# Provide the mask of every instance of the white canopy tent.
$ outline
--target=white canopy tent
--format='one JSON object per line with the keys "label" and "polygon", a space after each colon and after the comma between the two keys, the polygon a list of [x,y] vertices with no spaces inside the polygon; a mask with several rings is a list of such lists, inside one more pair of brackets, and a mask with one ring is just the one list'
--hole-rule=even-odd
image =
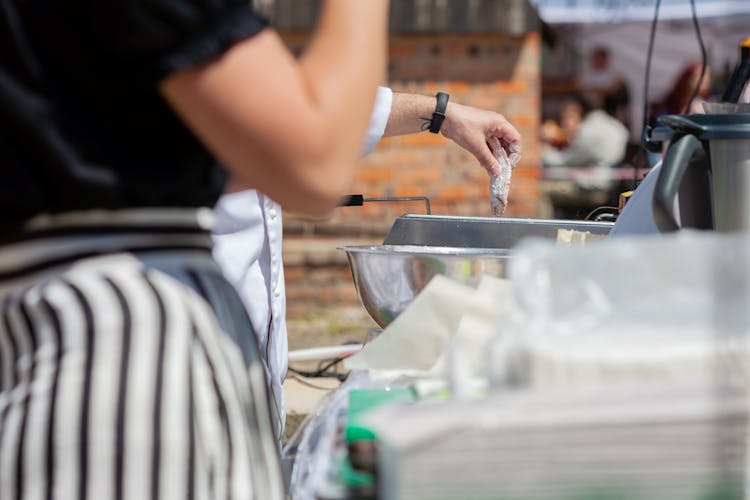
{"label": "white canopy tent", "polygon": [[[536,5],[543,20],[552,25],[570,42],[579,56],[585,56],[595,47],[604,46],[610,51],[612,66],[626,79],[631,95],[631,120],[634,138],[638,136],[642,119],[643,87],[651,23],[654,13],[655,0],[530,0]],[[701,60],[701,55],[692,20],[690,0],[662,0],[660,9],[653,54],[649,90],[649,101],[657,100],[664,95],[687,64]],[[739,41],[750,37],[750,0],[695,0],[697,14],[710,68],[717,74],[732,69],[737,62]],[[719,95],[724,89],[714,89]]]}
{"label": "white canopy tent", "polygon": [[[575,23],[619,23],[639,21],[652,21],[655,4],[654,0],[530,0],[538,10],[542,19],[549,24]],[[696,10],[700,18],[705,19],[713,17],[726,17],[750,13],[750,3],[746,0],[696,0]],[[659,19],[672,20],[689,19],[691,15],[690,0],[661,0]]]}

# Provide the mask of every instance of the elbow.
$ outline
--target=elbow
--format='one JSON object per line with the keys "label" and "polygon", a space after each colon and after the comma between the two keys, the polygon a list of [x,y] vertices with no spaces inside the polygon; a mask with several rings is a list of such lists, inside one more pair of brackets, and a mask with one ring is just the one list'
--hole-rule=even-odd
{"label": "elbow", "polygon": [[320,134],[315,138],[304,143],[299,143],[293,148],[288,149],[284,169],[290,182],[297,185],[297,189],[289,190],[300,193],[300,199],[288,200],[286,204],[296,212],[316,217],[326,216],[336,207],[351,188],[359,155],[359,148],[347,147],[337,140],[335,135]]}
{"label": "elbow", "polygon": [[315,217],[325,217],[339,204],[341,199],[349,191],[354,175],[357,157],[336,147],[334,143],[320,136],[314,139],[297,136],[297,140],[282,147],[270,150],[264,155],[263,168],[256,171],[254,186],[272,198],[286,209],[300,215]]}
{"label": "elbow", "polygon": [[352,162],[343,162],[337,165],[335,161],[327,161],[324,165],[304,164],[305,171],[300,181],[298,191],[301,195],[295,199],[288,199],[282,204],[297,213],[314,217],[327,217],[340,203],[342,198],[349,193],[352,181],[354,166]]}
{"label": "elbow", "polygon": [[340,199],[350,190],[359,156],[360,142],[350,138],[344,138],[331,127],[327,127],[318,121],[308,122],[303,125],[299,122],[285,130],[285,134],[270,134],[265,137],[248,142],[234,141],[241,146],[231,151],[232,154],[222,159],[236,175],[244,180],[245,184],[261,191],[292,212],[313,217],[327,216],[339,203]]}

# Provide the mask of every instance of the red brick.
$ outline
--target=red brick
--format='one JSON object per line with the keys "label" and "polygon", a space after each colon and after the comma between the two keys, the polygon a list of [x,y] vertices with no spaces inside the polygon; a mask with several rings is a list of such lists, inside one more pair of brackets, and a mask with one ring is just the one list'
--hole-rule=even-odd
{"label": "red brick", "polygon": [[296,280],[287,282],[286,293],[287,302],[300,302],[314,300],[318,295],[317,289],[311,286],[304,286],[295,285]]}
{"label": "red brick", "polygon": [[539,126],[539,120],[537,116],[525,115],[515,115],[512,120],[513,125],[518,129],[525,127]]}
{"label": "red brick", "polygon": [[442,169],[437,167],[429,168],[410,168],[406,167],[397,171],[395,178],[397,185],[408,184],[430,185],[440,182],[443,176]]}
{"label": "red brick", "polygon": [[355,178],[355,182],[362,182],[366,183],[373,182],[386,182],[391,181],[394,177],[394,169],[389,166],[367,166],[359,169],[356,174]]}
{"label": "red brick", "polygon": [[330,303],[334,303],[338,298],[334,287],[328,284],[318,287],[318,302],[322,304]]}
{"label": "red brick", "polygon": [[443,186],[439,188],[439,198],[443,201],[458,201],[466,198],[470,195],[470,190],[466,186],[460,185],[452,185],[450,186]]}
{"label": "red brick", "polygon": [[341,283],[337,284],[336,289],[336,294],[338,299],[340,303],[358,304],[360,300],[353,282],[349,281],[351,282],[345,283]]}
{"label": "red brick", "polygon": [[415,45],[407,42],[401,43],[393,42],[395,43],[390,43],[388,52],[389,54],[389,58],[392,59],[400,57],[405,57],[414,56],[417,51]]}
{"label": "red brick", "polygon": [[284,271],[285,279],[289,281],[293,281],[302,280],[306,278],[306,272],[304,267],[298,266],[285,266]]}
{"label": "red brick", "polygon": [[417,186],[402,185],[394,188],[393,192],[393,196],[401,197],[424,196],[424,189]]}
{"label": "red brick", "polygon": [[468,93],[472,90],[472,86],[469,82],[463,81],[452,81],[450,82],[446,82],[443,86],[446,92],[453,94],[460,93]]}

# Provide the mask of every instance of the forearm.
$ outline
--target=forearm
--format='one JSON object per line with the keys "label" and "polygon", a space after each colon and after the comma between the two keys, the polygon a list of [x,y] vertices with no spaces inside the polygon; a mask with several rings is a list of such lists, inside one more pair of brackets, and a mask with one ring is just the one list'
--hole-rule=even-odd
{"label": "forearm", "polygon": [[[423,130],[424,123],[430,120],[435,109],[436,103],[436,97],[414,94],[398,93],[394,92],[393,97],[391,111],[385,130],[384,136],[394,136],[414,133]],[[449,101],[448,105],[450,108],[451,104]]]}

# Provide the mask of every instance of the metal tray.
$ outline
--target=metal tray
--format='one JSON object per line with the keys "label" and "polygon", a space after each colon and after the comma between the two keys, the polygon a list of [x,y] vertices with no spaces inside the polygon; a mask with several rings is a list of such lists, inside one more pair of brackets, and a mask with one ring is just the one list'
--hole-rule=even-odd
{"label": "metal tray", "polygon": [[514,247],[524,237],[556,238],[558,229],[586,231],[594,235],[608,235],[614,223],[564,220],[530,219],[483,217],[466,217],[406,214],[397,218],[392,226],[383,243],[387,245],[413,245],[476,248],[485,248],[508,249]]}

